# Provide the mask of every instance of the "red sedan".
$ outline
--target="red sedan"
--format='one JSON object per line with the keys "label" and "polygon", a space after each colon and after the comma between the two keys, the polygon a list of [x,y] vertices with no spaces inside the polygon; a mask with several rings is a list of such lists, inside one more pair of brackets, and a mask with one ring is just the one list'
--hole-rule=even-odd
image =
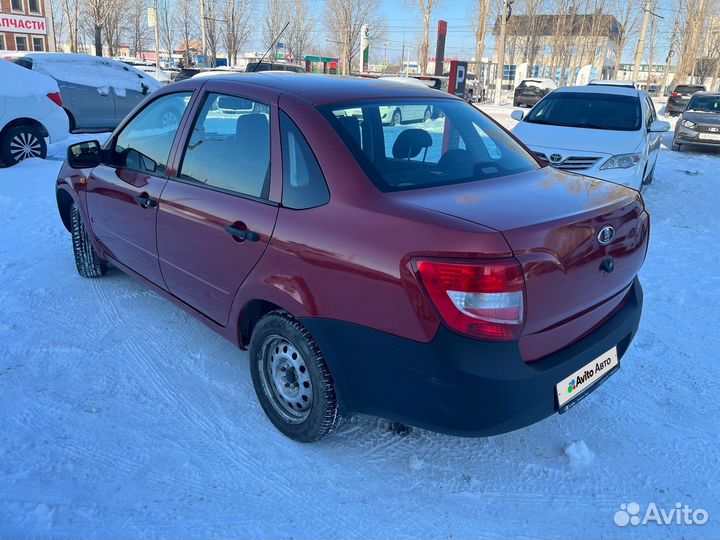
{"label": "red sedan", "polygon": [[[270,420],[283,434],[302,442],[318,440],[336,430],[352,414],[368,414],[453,435],[492,435],[520,428],[575,405],[616,371],[637,330],[642,308],[642,291],[637,275],[647,252],[650,221],[639,192],[615,184],[547,168],[507,131],[459,98],[421,87],[384,81],[289,74],[247,74],[183,81],[155,93],[127,117],[102,147],[94,141],[73,145],[57,182],[58,209],[71,236],[78,272],[85,277],[102,277],[110,263],[185,309],[241,348],[249,348],[252,376],[257,396]],[[400,107],[431,111],[395,125],[382,121],[382,112]]]}

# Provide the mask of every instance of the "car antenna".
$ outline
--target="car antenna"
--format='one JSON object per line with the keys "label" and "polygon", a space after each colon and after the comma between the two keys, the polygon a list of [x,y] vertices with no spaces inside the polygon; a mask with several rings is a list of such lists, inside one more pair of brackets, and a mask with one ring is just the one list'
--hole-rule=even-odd
{"label": "car antenna", "polygon": [[256,64],[252,72],[256,71],[264,59],[273,47],[277,41],[278,41],[282,34],[289,25],[289,20],[280,31],[261,58]]}

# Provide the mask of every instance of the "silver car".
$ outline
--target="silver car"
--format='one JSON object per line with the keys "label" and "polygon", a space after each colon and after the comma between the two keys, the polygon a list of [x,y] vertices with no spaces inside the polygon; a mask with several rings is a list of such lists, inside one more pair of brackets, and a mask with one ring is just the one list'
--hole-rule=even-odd
{"label": "silver car", "polygon": [[105,58],[79,54],[45,53],[28,53],[11,59],[16,64],[51,77],[57,81],[62,97],[63,106],[69,117],[70,130],[89,130],[94,131],[114,129],[126,115],[148,95],[162,86],[160,83],[148,74],[121,62]]}

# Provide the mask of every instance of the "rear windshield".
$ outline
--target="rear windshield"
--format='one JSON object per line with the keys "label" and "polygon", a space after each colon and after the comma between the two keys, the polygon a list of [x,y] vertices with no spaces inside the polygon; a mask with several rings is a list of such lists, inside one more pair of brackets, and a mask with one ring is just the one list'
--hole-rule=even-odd
{"label": "rear windshield", "polygon": [[541,81],[535,80],[524,80],[519,84],[518,88],[531,87],[539,87],[541,88],[545,86],[545,83]]}
{"label": "rear windshield", "polygon": [[686,85],[679,85],[675,88],[675,92],[680,93],[687,94],[691,94],[699,91],[703,91],[706,89],[702,86]]}
{"label": "rear windshield", "polygon": [[431,98],[410,101],[379,101],[348,105],[330,105],[319,108],[336,130],[370,178],[381,191],[395,191],[455,184],[495,178],[532,170],[539,167],[536,161],[506,132],[472,106],[459,100]]}
{"label": "rear windshield", "polygon": [[720,112],[720,95],[714,95],[710,96],[694,96],[690,101],[685,111],[704,112],[709,112],[716,113]]}
{"label": "rear windshield", "polygon": [[532,123],[581,128],[623,131],[635,131],[641,128],[641,108],[638,97],[609,94],[599,94],[582,92],[572,93],[563,93],[553,92],[544,98],[539,104],[535,106],[527,117],[526,121]]}

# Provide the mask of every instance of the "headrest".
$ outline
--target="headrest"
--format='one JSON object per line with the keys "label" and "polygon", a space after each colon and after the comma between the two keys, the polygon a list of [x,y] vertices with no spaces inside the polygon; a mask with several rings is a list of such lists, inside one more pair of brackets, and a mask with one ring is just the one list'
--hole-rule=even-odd
{"label": "headrest", "polygon": [[361,130],[359,120],[356,116],[340,116],[336,118],[342,126],[356,143],[360,146],[361,144]]}
{"label": "headrest", "polygon": [[268,134],[269,128],[267,116],[260,113],[252,113],[239,116],[236,122],[236,135],[243,135],[247,136],[250,135],[254,138],[268,138]]}
{"label": "headrest", "polygon": [[416,157],[423,149],[432,146],[432,138],[428,132],[422,129],[406,129],[399,134],[393,146],[393,156],[397,159],[408,159]]}

